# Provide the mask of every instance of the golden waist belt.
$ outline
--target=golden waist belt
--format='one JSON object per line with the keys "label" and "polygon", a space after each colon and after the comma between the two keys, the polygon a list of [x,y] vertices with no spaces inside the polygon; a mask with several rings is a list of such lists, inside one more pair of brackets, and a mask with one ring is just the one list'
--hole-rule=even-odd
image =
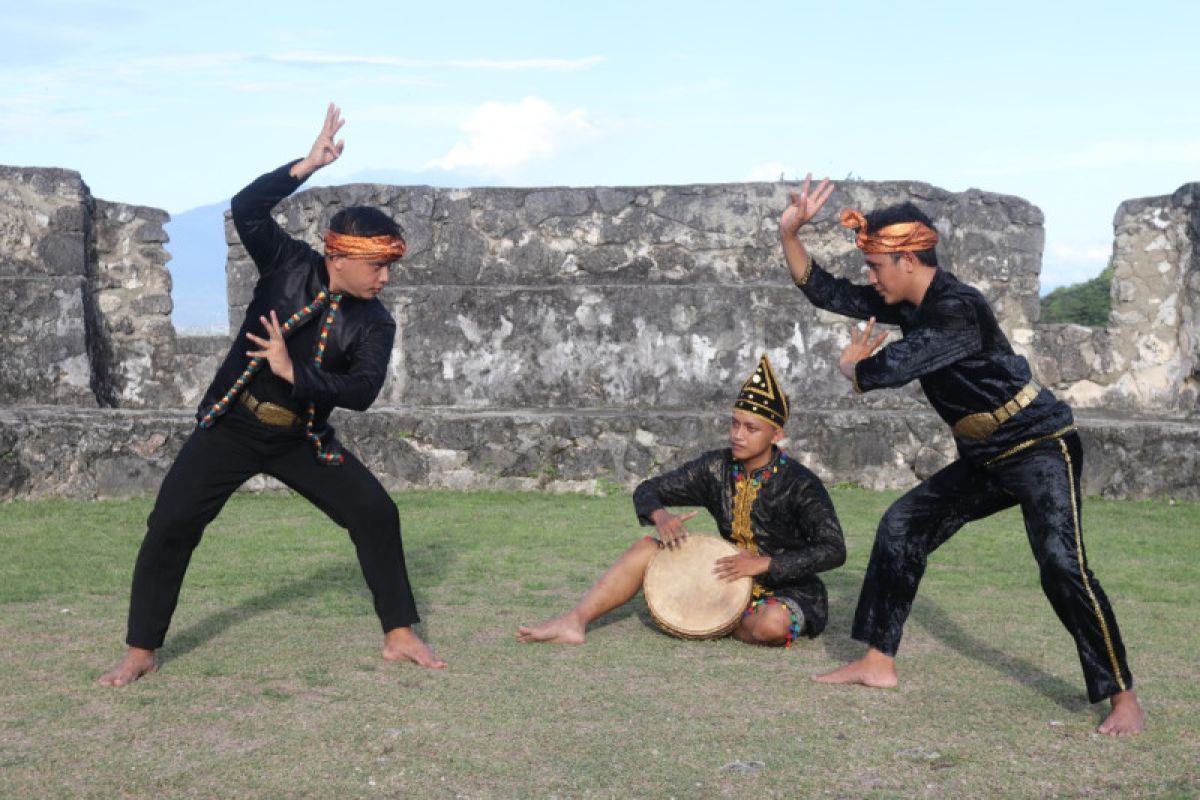
{"label": "golden waist belt", "polygon": [[953,435],[960,438],[973,439],[984,439],[994,433],[998,427],[1022,409],[1030,405],[1043,388],[1036,380],[1031,380],[1011,399],[993,411],[971,414],[960,419],[952,427]]}
{"label": "golden waist belt", "polygon": [[240,402],[248,408],[260,422],[271,427],[288,428],[302,427],[305,421],[297,414],[283,406],[271,402],[261,401],[248,392],[242,392],[239,397]]}

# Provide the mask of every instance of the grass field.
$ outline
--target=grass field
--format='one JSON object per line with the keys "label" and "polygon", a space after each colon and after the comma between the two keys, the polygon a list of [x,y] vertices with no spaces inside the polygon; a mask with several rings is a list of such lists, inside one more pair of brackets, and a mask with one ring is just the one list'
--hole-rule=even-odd
{"label": "grass field", "polygon": [[862,652],[847,634],[875,523],[894,495],[839,487],[832,492],[850,545],[847,566],[828,574],[832,616],[827,633],[787,651],[668,638],[653,629],[640,598],[594,626],[584,647],[518,646],[514,628],[564,610],[639,533],[627,494],[597,497],[526,494],[413,492],[397,495],[425,636],[451,666],[441,673],[386,663],[377,655],[382,640],[347,537],[299,498],[239,495],[210,529],[195,557],[158,673],[122,690],[99,689],[94,679],[122,653],[129,578],[150,502],[11,502],[0,509],[0,630],[4,689],[0,703],[0,798],[550,797],[1196,797],[1200,792],[1200,583],[1197,579],[1200,505],[1087,500],[1084,515],[1089,560],[1114,604],[1148,718],[1148,731],[1136,739],[1114,740],[1093,733],[1107,706],[1088,706],[1073,646],[1043,598],[1019,516],[1011,511],[965,529],[933,557],[900,650],[900,688],[889,691],[819,686],[808,678]]}

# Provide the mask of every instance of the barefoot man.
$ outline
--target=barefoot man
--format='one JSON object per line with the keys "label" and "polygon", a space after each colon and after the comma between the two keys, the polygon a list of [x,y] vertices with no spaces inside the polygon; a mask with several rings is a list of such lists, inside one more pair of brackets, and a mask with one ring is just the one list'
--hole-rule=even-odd
{"label": "barefoot man", "polygon": [[[1086,559],[1080,524],[1082,451],[1070,408],[1033,379],[1027,360],[1014,352],[981,294],[938,267],[935,249],[938,236],[929,218],[910,202],[865,214],[844,210],[841,224],[856,230],[869,286],[831,276],[814,262],[797,233],[828,200],[834,188],[827,178],[812,192],[810,175],[779,220],[782,247],[794,282],[816,307],[866,321],[841,354],[839,369],[858,392],[901,386],[917,379],[936,412],[951,426],[960,457],[896,501],[881,519],[857,607],[851,636],[869,646],[865,656],[815,680],[890,688],[898,683],[894,663],[903,628],[929,555],[965,524],[1019,504],[1045,592],[1056,614],[1075,640],[1091,702],[1110,699],[1111,709],[1098,731],[1116,736],[1140,733],[1145,717],[1135,694],[1115,616]],[[888,334],[874,335],[875,320],[900,327],[904,337],[878,350]]]}
{"label": "barefoot man", "polygon": [[316,171],[338,159],[345,143],[335,138],[343,123],[339,109],[330,103],[323,127],[309,154],[255,180],[232,199],[232,215],[239,237],[260,275],[239,334],[198,408],[198,424],[163,480],[134,569],[124,658],[98,680],[104,686],[124,686],[157,669],[155,652],[164,641],[190,558],[204,531],[235,489],[259,472],[273,476],[313,503],[350,534],[384,632],[383,658],[437,668],[445,665],[412,630],[418,616],[406,573],[397,508],[375,476],[337,442],[327,420],[333,408],[368,409],[384,383],[396,325],[378,296],[388,281],[390,264],[402,256],[406,247],[397,223],[376,208],[346,207],[331,219],[322,254],[287,235],[271,217],[272,208]]}
{"label": "barefoot man", "polygon": [[730,448],[708,452],[670,472],[639,484],[633,496],[635,509],[642,525],[655,524],[659,539],[647,536],[633,544],[595,583],[575,608],[538,626],[518,628],[518,641],[583,644],[588,623],[631,600],[641,588],[648,564],[660,547],[674,547],[688,535],[685,523],[699,512],[674,515],[665,506],[702,506],[714,517],[722,537],[738,546],[740,552],[718,560],[713,572],[728,582],[746,576],[754,578],[752,602],[731,635],[746,643],[790,646],[797,636],[816,637],[827,622],[827,594],[817,574],[840,566],[846,558],[842,530],[828,494],[817,476],[779,449],[788,415],[788,402],[765,354],[735,400],[729,432]]}

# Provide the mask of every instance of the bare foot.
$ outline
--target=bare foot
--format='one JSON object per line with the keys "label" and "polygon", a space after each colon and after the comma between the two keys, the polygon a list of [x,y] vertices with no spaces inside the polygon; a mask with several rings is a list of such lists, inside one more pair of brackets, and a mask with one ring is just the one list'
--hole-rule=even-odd
{"label": "bare foot", "polygon": [[407,661],[426,668],[441,669],[446,667],[446,662],[438,657],[417,635],[410,627],[400,627],[389,630],[385,635],[385,642],[382,654],[385,659],[391,661]]}
{"label": "bare foot", "polygon": [[871,647],[864,657],[830,672],[814,676],[813,681],[829,684],[858,684],[874,688],[894,688],[898,682],[894,664],[894,657],[888,656]]}
{"label": "bare foot", "polygon": [[129,647],[123,658],[111,669],[97,680],[100,685],[108,687],[120,687],[125,686],[152,672],[156,671],[155,651],[139,648]]}
{"label": "bare foot", "polygon": [[1137,735],[1143,731],[1145,724],[1145,715],[1133,690],[1126,690],[1111,697],[1112,710],[1103,722],[1097,729],[1099,733],[1111,736],[1132,736]]}
{"label": "bare foot", "polygon": [[585,634],[586,624],[575,616],[574,612],[568,612],[535,627],[522,626],[518,628],[517,640],[523,643],[555,643],[579,645],[585,643]]}

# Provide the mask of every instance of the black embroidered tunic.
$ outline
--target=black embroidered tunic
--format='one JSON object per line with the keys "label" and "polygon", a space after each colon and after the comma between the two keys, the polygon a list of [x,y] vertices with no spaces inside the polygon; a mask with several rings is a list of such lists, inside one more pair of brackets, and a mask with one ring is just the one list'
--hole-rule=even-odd
{"label": "black embroidered tunic", "polygon": [[[939,268],[921,303],[886,304],[872,287],[833,277],[814,262],[807,280],[799,287],[813,304],[820,308],[857,319],[874,318],[880,323],[900,326],[904,338],[890,343],[856,365],[855,386],[861,392],[900,386],[917,379],[935,411],[951,426],[972,414],[992,412],[1016,397],[1033,380],[1027,359],[1014,352],[982,293]],[[954,436],[960,455],[978,463],[989,460],[1022,442],[1051,434],[1073,424],[1072,410],[1048,390],[1040,387],[1032,401],[983,439]]]}
{"label": "black embroidered tunic", "polygon": [[769,571],[756,577],[755,594],[773,596],[798,603],[805,617],[804,633],[812,638],[823,630],[828,618],[826,588],[816,575],[844,564],[846,553],[842,530],[827,491],[818,477],[803,465],[777,451],[773,462],[757,474],[770,476],[764,481],[748,475],[746,480],[734,480],[735,461],[729,449],[711,451],[669,472],[642,482],[633,493],[635,510],[642,525],[651,525],[650,514],[667,506],[700,506],[713,516],[721,536],[741,548],[771,558]]}
{"label": "black embroidered tunic", "polygon": [[855,385],[859,391],[898,386],[917,378],[936,412],[953,427],[960,458],[929,477],[892,504],[879,523],[850,635],[885,654],[894,657],[930,554],[966,524],[1013,506],[1020,506],[1045,595],[1076,645],[1089,697],[1094,703],[1131,687],[1133,681],[1115,614],[1100,584],[1089,567],[1082,538],[1080,481],[1083,455],[1070,408],[1032,380],[1027,361],[1013,351],[982,294],[939,268],[920,304],[887,305],[873,288],[833,277],[814,264],[798,285],[815,306],[848,316],[899,325],[905,336],[856,364]]}

